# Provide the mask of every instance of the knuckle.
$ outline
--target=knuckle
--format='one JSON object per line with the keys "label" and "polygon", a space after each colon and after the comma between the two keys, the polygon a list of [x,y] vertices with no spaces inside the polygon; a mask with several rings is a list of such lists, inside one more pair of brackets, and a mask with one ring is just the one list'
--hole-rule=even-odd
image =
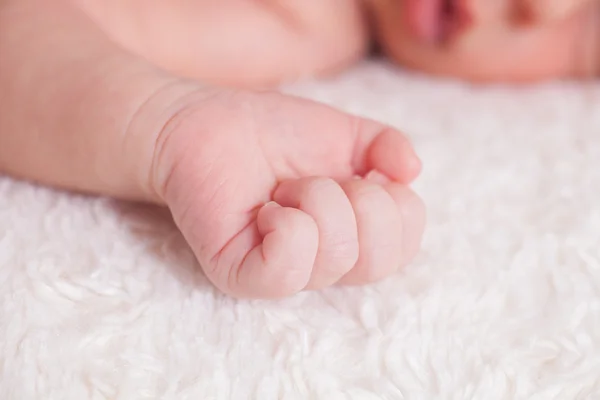
{"label": "knuckle", "polygon": [[373,207],[375,204],[379,208],[383,205],[390,202],[389,196],[381,186],[373,183],[360,182],[362,183],[357,185],[348,193],[353,203],[355,208],[362,209]]}
{"label": "knuckle", "polygon": [[340,263],[354,265],[358,261],[359,255],[359,249],[358,240],[354,237],[343,237],[339,235],[333,235],[326,239],[329,246],[325,249],[323,249],[331,259],[335,260],[335,265]]}
{"label": "knuckle", "polygon": [[368,254],[361,254],[361,258],[357,269],[365,282],[369,283],[376,282],[388,277],[400,268],[402,256],[402,244],[400,241],[400,236],[396,237],[389,236],[368,250]]}
{"label": "knuckle", "polygon": [[314,221],[311,216],[299,209],[293,208],[288,208],[283,210],[282,209],[281,218],[281,229],[285,230],[287,234],[292,235],[299,232],[306,233],[304,232],[312,226],[316,232],[311,232],[315,235],[319,235]]}

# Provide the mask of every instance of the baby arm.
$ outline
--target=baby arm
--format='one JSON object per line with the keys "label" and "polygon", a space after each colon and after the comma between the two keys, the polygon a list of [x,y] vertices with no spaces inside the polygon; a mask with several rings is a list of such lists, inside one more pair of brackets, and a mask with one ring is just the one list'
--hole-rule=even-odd
{"label": "baby arm", "polygon": [[156,200],[145,174],[151,162],[158,128],[177,104],[175,100],[197,89],[194,85],[184,84],[124,51],[109,41],[83,13],[68,1],[7,0],[1,3],[0,10],[0,137],[0,172],[56,186],[138,200]]}
{"label": "baby arm", "polygon": [[419,248],[424,222],[423,204],[407,186],[418,174],[420,165],[409,142],[396,130],[373,121],[352,116],[320,104],[275,93],[207,89],[166,74],[113,44],[73,5],[66,1],[8,0],[0,8],[0,172],[61,187],[123,198],[164,203],[211,281],[222,291],[238,297],[275,297],[289,295],[304,289],[319,289],[336,283],[361,284],[385,278],[411,259]]}

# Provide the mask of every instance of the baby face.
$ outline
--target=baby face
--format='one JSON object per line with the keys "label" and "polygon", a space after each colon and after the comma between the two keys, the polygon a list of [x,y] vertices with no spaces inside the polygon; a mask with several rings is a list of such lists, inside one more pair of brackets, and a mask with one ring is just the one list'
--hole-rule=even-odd
{"label": "baby face", "polygon": [[394,60],[408,67],[439,75],[451,76],[478,81],[526,81],[566,77],[581,77],[599,73],[600,67],[600,0],[368,0],[372,6],[377,35],[384,51]]}

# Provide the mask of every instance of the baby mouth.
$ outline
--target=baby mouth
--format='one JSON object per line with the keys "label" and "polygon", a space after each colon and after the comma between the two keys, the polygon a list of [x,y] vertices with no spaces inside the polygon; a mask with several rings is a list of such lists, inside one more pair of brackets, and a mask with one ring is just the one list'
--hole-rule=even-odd
{"label": "baby mouth", "polygon": [[461,0],[406,0],[406,8],[405,10],[407,22],[413,34],[420,40],[430,44],[446,44],[467,28],[470,23],[470,17],[465,2]]}

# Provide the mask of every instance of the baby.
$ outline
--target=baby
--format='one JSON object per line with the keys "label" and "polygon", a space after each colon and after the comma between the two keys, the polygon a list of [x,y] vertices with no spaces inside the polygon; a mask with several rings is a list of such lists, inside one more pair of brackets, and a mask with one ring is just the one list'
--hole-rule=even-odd
{"label": "baby", "polygon": [[598,72],[595,36],[598,0],[43,0],[0,0],[0,173],[72,190],[166,205],[212,283],[226,293],[236,297],[273,298],[337,284],[359,285],[385,278],[412,259],[418,250],[424,226],[424,206],[408,185],[420,174],[420,162],[406,138],[393,128],[312,102],[259,89],[307,76],[333,73],[364,57],[373,42],[400,64],[431,73],[481,81],[499,80],[518,81],[565,77],[585,77]]}

